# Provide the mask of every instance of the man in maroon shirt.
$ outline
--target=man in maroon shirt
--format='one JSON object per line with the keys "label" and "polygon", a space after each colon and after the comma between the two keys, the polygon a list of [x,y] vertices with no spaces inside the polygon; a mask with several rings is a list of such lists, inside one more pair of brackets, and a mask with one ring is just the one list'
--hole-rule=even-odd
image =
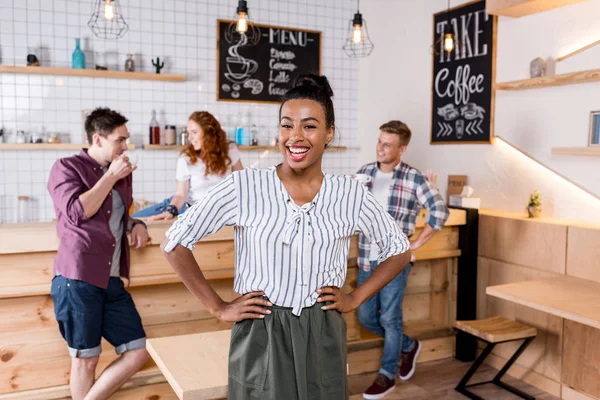
{"label": "man in maroon shirt", "polygon": [[[48,184],[57,218],[57,232],[60,242],[54,266],[55,274],[51,289],[55,313],[61,334],[67,343],[72,360],[70,378],[72,399],[106,399],[142,367],[149,357],[145,347],[146,337],[139,314],[120,277],[129,278],[130,255],[127,233],[131,233],[131,243],[136,248],[144,247],[149,239],[145,223],[128,217],[128,211],[132,203],[132,166],[125,154],[129,135],[126,124],[128,120],[119,113],[106,108],[97,108],[84,121],[90,147],[74,156],[60,159],[53,165]],[[96,381],[95,372],[101,350],[102,337],[112,344],[120,357],[108,366]]]}

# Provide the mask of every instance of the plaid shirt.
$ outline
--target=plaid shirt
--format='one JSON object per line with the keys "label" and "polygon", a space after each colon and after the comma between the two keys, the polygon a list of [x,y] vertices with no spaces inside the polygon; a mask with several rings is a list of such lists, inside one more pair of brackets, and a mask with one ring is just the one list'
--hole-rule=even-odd
{"label": "plaid shirt", "polygon": [[[388,200],[388,211],[405,234],[409,237],[414,233],[416,221],[422,206],[429,211],[425,222],[438,232],[444,225],[449,215],[449,211],[438,191],[429,182],[418,170],[401,161],[393,170],[393,178],[395,182],[390,188]],[[360,268],[366,271],[370,271],[370,258],[371,244],[365,235],[359,234],[359,251],[358,264]],[[362,166],[356,174],[368,174],[375,180],[379,165],[375,162]],[[367,184],[371,192],[373,180]]]}

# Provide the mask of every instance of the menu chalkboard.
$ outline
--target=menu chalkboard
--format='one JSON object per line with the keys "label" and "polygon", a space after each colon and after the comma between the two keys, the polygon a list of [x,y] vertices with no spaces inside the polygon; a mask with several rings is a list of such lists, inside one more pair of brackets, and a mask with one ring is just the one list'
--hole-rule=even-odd
{"label": "menu chalkboard", "polygon": [[[433,63],[431,144],[490,143],[493,137],[494,96],[496,37],[497,18],[486,13],[484,0],[466,4],[434,15],[433,28],[434,46]],[[453,50],[448,52],[443,49],[445,33],[455,33],[456,44]]]}
{"label": "menu chalkboard", "polygon": [[250,46],[245,44],[244,38],[237,35],[239,40],[230,44],[225,38],[225,33],[231,21],[218,20],[217,25],[218,32],[217,39],[217,100],[226,101],[242,101],[279,103],[282,96],[290,89],[295,77],[309,73],[320,74],[321,68],[321,32],[255,24],[260,30],[260,39],[256,45]]}

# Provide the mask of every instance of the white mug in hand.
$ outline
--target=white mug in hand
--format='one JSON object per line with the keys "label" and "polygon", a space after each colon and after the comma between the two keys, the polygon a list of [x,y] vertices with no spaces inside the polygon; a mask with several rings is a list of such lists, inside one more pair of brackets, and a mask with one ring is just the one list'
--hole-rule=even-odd
{"label": "white mug in hand", "polygon": [[128,157],[130,163],[132,167],[136,167],[138,163],[138,160],[137,153],[134,151],[129,150],[124,153],[125,156]]}
{"label": "white mug in hand", "polygon": [[370,182],[371,182],[372,178],[372,176],[365,174],[356,174],[352,176],[352,178],[358,181],[362,184],[365,185]]}

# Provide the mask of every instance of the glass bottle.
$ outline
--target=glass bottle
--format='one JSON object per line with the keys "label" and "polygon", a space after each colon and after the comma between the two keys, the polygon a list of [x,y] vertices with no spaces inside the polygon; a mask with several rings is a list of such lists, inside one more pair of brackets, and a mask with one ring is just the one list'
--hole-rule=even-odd
{"label": "glass bottle", "polygon": [[176,126],[172,125],[169,125],[165,126],[165,145],[175,145],[176,143],[176,135],[177,137],[176,130]]}
{"label": "glass bottle", "polygon": [[76,47],[72,54],[72,68],[79,69],[84,69],[85,67],[85,56],[81,49],[80,48],[80,40],[81,39],[77,38],[75,39],[76,43]]}
{"label": "glass bottle", "polygon": [[130,72],[134,72],[135,70],[135,65],[134,61],[132,57],[132,54],[128,54],[128,57],[125,63],[125,71]]}
{"label": "glass bottle", "polygon": [[149,131],[149,144],[153,145],[157,145],[160,144],[160,127],[156,119],[156,111],[152,109],[152,117],[150,122]]}

